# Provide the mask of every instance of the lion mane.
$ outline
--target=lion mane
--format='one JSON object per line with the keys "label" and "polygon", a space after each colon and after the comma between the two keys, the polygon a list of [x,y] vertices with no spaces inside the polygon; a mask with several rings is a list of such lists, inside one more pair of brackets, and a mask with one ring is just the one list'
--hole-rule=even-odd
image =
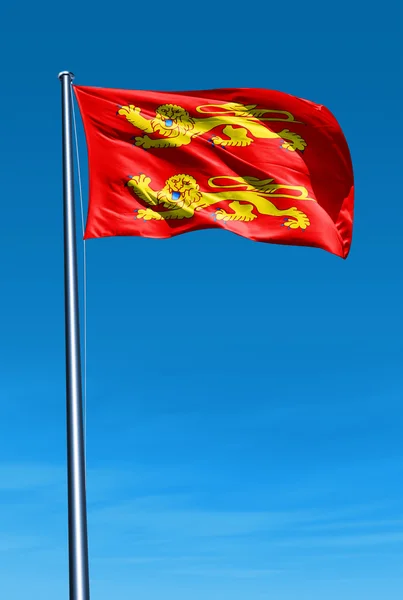
{"label": "lion mane", "polygon": [[192,176],[184,174],[178,174],[169,178],[166,182],[165,186],[158,192],[157,197],[158,201],[166,208],[186,208],[194,205],[198,203],[202,196],[201,192],[199,190],[199,186],[196,181]]}
{"label": "lion mane", "polygon": [[156,117],[151,122],[151,126],[154,132],[156,132],[170,138],[185,134],[194,129],[195,123],[194,119],[190,116],[188,111],[178,105],[170,104],[166,104],[158,107],[156,111]]}

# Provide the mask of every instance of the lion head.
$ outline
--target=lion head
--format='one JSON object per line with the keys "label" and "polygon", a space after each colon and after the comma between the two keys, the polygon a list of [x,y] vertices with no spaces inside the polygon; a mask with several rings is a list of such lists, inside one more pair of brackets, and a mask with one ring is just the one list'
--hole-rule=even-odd
{"label": "lion head", "polygon": [[176,137],[180,135],[186,134],[194,128],[194,120],[185,109],[177,105],[169,104],[165,104],[157,108],[156,112],[156,116],[151,122],[151,124],[153,131],[161,134],[166,137]]}
{"label": "lion head", "polygon": [[168,208],[184,208],[189,207],[194,204],[203,196],[199,190],[199,186],[196,181],[192,176],[184,174],[177,174],[168,179],[163,189],[157,194],[158,201]]}

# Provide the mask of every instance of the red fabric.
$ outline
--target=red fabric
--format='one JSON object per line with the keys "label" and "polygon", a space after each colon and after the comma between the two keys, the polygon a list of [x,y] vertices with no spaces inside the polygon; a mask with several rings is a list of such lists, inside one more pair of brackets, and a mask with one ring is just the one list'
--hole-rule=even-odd
{"label": "red fabric", "polygon": [[[322,106],[281,92],[262,89],[220,89],[208,91],[170,92],[135,91],[74,86],[84,125],[88,147],[90,192],[85,238],[116,236],[137,236],[164,238],[198,229],[221,227],[253,240],[273,243],[319,247],[344,258],[348,255],[351,246],[354,198],[353,171],[348,146],[339,124],[329,110]],[[210,177],[253,177],[263,181],[272,178],[275,184],[303,186],[314,201],[278,197],[273,195],[271,201],[280,211],[295,207],[307,215],[310,224],[304,229],[284,226],[284,217],[259,214],[254,207],[255,219],[249,222],[217,220],[217,210],[222,209],[229,212],[230,199],[199,210],[191,218],[155,221],[138,218],[138,210],[148,206],[127,185],[130,177],[143,173],[151,178],[150,186],[155,190],[161,190],[172,175],[187,174],[195,178],[202,193],[211,191]],[[158,107],[165,104],[173,104],[185,108],[192,118],[200,119],[209,116],[197,111],[197,106],[220,105],[233,102],[273,111],[287,111],[293,115],[295,122],[265,121],[263,114],[259,124],[277,133],[287,129],[302,137],[307,142],[306,149],[291,151],[284,147],[282,138],[260,139],[248,133],[253,142],[247,147],[219,147],[208,141],[215,135],[225,137],[223,125],[194,138],[185,146],[146,149],[135,145],[135,138],[146,134],[118,113],[121,106],[133,105],[140,108],[140,114],[151,121]],[[153,139],[165,138],[156,131],[147,135]],[[220,182],[228,186],[231,180],[225,179]],[[234,130],[241,127],[234,121]]]}

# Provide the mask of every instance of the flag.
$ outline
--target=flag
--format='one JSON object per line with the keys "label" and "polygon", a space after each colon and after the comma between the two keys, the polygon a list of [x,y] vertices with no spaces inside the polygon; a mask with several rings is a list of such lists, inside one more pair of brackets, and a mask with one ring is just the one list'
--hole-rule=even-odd
{"label": "flag", "polygon": [[354,197],[353,169],[348,145],[340,126],[330,111],[322,105],[281,92],[262,89],[223,89],[177,92],[134,91],[73,85],[83,121],[88,149],[90,194],[85,239],[113,236],[135,236],[165,238],[191,231],[209,228],[222,228],[253,240],[272,243],[317,247],[346,258],[351,247]]}

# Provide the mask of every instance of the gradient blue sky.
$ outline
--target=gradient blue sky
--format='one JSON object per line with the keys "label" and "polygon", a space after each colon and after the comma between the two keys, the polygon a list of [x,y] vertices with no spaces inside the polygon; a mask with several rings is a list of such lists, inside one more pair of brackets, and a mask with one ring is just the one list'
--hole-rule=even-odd
{"label": "gradient blue sky", "polygon": [[[193,89],[223,87],[265,87],[284,91],[327,105],[340,121],[351,149],[356,179],[356,215],[352,251],[346,262],[320,250],[259,244],[222,231],[195,232],[169,240],[120,238],[88,241],[88,490],[92,596],[96,600],[399,600],[403,594],[403,375],[401,167],[402,87],[398,56],[401,45],[401,11],[397,3],[339,2],[161,3],[69,2],[65,12],[57,2],[6,3],[0,13],[2,67],[1,192],[0,499],[0,591],[7,600],[68,598],[67,559],[62,220],[59,70],[74,70],[77,84],[138,89]],[[79,133],[85,192],[87,184],[86,151],[80,122]]]}

